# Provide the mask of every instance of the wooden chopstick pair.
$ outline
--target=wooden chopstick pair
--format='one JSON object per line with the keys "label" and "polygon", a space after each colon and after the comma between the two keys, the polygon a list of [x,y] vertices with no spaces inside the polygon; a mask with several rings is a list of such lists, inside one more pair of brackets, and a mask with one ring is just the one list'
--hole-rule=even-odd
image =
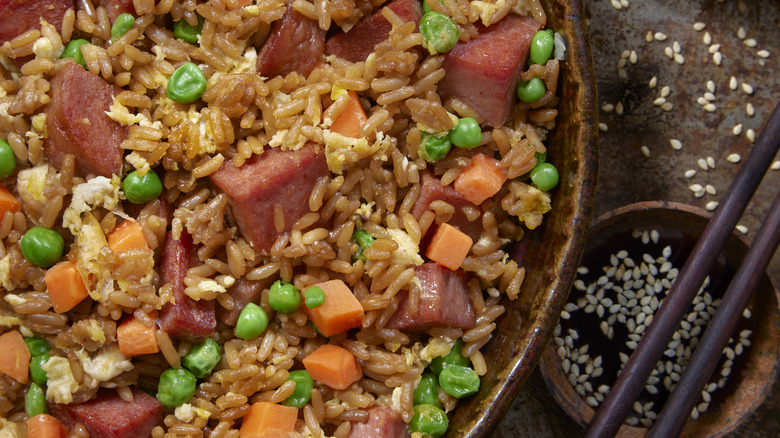
{"label": "wooden chopstick pair", "polygon": [[[780,147],[780,103],[773,111],[759,137],[712,217],[636,349],[593,418],[584,435],[589,438],[614,436],[640,393],[673,334],[725,244]],[[678,436],[699,396],[711,375],[738,319],[780,241],[780,194],[778,194],[764,223],[758,232],[749,251],[728,289],[715,316],[708,326],[681,378],[650,433],[652,437],[671,437]]]}

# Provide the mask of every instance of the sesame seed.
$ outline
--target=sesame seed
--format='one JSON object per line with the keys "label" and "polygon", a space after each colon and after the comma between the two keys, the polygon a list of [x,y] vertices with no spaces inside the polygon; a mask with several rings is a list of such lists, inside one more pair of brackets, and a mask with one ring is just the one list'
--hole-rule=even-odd
{"label": "sesame seed", "polygon": [[657,84],[657,77],[655,76],[653,76],[649,82],[648,84],[650,88],[655,88]]}
{"label": "sesame seed", "polygon": [[670,102],[664,102],[660,107],[662,110],[667,111],[671,111],[673,108],[674,107],[672,103]]}
{"label": "sesame seed", "polygon": [[597,407],[599,404],[595,397],[591,396],[590,396],[586,398],[586,402],[589,406],[593,407]]}
{"label": "sesame seed", "polygon": [[630,0],[620,0],[621,5],[625,8],[628,8],[630,4],[629,1]]}
{"label": "sesame seed", "polygon": [[640,150],[643,155],[648,158],[650,157],[650,151],[648,147],[643,145],[644,146],[641,146]]}
{"label": "sesame seed", "polygon": [[631,416],[631,417],[626,418],[625,423],[631,426],[635,426],[638,425],[639,421],[640,420],[636,417]]}
{"label": "sesame seed", "polygon": [[708,211],[712,211],[716,210],[719,204],[717,201],[709,201],[705,206],[705,207]]}
{"label": "sesame seed", "polygon": [[708,112],[712,112],[716,111],[717,107],[713,104],[711,103],[706,104],[703,109]]}
{"label": "sesame seed", "polygon": [[753,94],[754,90],[752,86],[746,83],[742,83],[742,85],[741,86],[743,91],[747,94]]}
{"label": "sesame seed", "polygon": [[713,93],[716,91],[716,87],[715,83],[711,80],[708,80],[706,86],[707,89],[712,93]]}
{"label": "sesame seed", "polygon": [[713,44],[708,48],[708,52],[711,54],[713,54],[717,52],[719,52],[720,46],[721,48],[720,44]]}
{"label": "sesame seed", "polygon": [[738,82],[736,78],[733,76],[732,75],[729,81],[729,88],[732,90],[736,90],[738,86]]}
{"label": "sesame seed", "polygon": [[722,52],[715,52],[713,55],[713,60],[716,65],[721,65],[723,57],[721,53]]}
{"label": "sesame seed", "polygon": [[767,50],[758,50],[760,51],[756,52],[757,56],[761,57],[762,58],[769,58],[770,54],[771,53]]}
{"label": "sesame seed", "polygon": [[[733,129],[732,128],[732,133],[737,136],[741,134],[742,130],[742,123],[735,125]],[[737,161],[735,162],[739,162],[739,157],[737,154]]]}
{"label": "sesame seed", "polygon": [[598,128],[600,131],[605,132],[608,130],[608,127],[605,122],[604,124],[603,122],[601,123],[599,123]]}
{"label": "sesame seed", "polygon": [[580,266],[577,271],[577,273],[581,275],[585,275],[588,274],[589,270],[586,266]]}
{"label": "sesame seed", "polygon": [[755,39],[751,38],[747,39],[746,38],[743,42],[744,45],[748,47],[753,48],[757,46],[757,42]]}
{"label": "sesame seed", "polygon": [[740,224],[736,226],[736,229],[742,233],[745,234],[749,233],[748,232],[748,228],[745,226]]}
{"label": "sesame seed", "polygon": [[661,88],[660,92],[660,96],[665,98],[665,97],[669,96],[671,90],[669,86],[665,86]]}
{"label": "sesame seed", "polygon": [[657,41],[664,41],[667,39],[667,35],[661,32],[656,32],[654,35],[654,39]]}
{"label": "sesame seed", "polygon": [[617,64],[617,68],[620,69],[624,68],[626,66],[627,60],[624,58],[620,58],[622,59],[619,59]]}
{"label": "sesame seed", "polygon": [[687,178],[693,178],[696,174],[696,170],[692,169],[690,169],[685,171],[684,176]]}
{"label": "sesame seed", "polygon": [[637,53],[633,50],[632,50],[629,56],[629,62],[632,64],[636,64],[638,60],[638,58]]}
{"label": "sesame seed", "polygon": [[702,38],[702,42],[706,45],[710,45],[712,42],[712,38],[709,32],[705,32],[705,33]]}
{"label": "sesame seed", "polygon": [[621,3],[617,0],[611,0],[611,5],[617,10],[621,10],[622,8],[622,7]]}
{"label": "sesame seed", "polygon": [[704,186],[706,193],[710,194],[711,195],[717,195],[717,189],[713,186],[709,184],[708,184]]}
{"label": "sesame seed", "polygon": [[665,55],[669,58],[672,59],[674,58],[674,54],[673,50],[670,46],[666,46],[664,50]]}
{"label": "sesame seed", "polygon": [[703,187],[699,184],[693,184],[689,186],[689,189],[694,192],[698,192],[703,190]]}
{"label": "sesame seed", "polygon": [[755,141],[756,137],[755,131],[752,128],[747,130],[746,135],[747,138],[751,143]]}
{"label": "sesame seed", "polygon": [[708,166],[713,169],[716,167],[714,158],[710,156],[709,155],[706,159]]}
{"label": "sesame seed", "polygon": [[657,97],[653,102],[654,105],[659,106],[665,103],[666,103],[666,99],[663,97]]}
{"label": "sesame seed", "polygon": [[754,107],[751,103],[747,103],[746,106],[745,111],[747,115],[751,117],[755,114],[755,111]]}
{"label": "sesame seed", "polygon": [[669,141],[673,149],[677,150],[681,150],[683,146],[681,141],[677,139],[670,139]]}
{"label": "sesame seed", "polygon": [[653,424],[651,420],[647,418],[642,418],[641,420],[640,418],[640,423],[645,427],[649,428],[652,427],[652,423]]}
{"label": "sesame seed", "polygon": [[615,105],[607,103],[609,104],[604,104],[601,108],[601,110],[607,113],[611,112],[614,110],[614,106]]}
{"label": "sesame seed", "polygon": [[770,169],[773,170],[780,170],[780,160],[776,160],[770,165]]}
{"label": "sesame seed", "polygon": [[695,24],[694,22],[693,28],[694,30],[699,31],[703,30],[706,26],[706,24],[702,22],[696,22]]}
{"label": "sesame seed", "polygon": [[713,93],[709,92],[706,92],[703,97],[709,102],[714,102],[716,99],[715,95]]}
{"label": "sesame seed", "polygon": [[615,107],[615,111],[618,115],[622,115],[624,110],[622,102],[618,102]]}
{"label": "sesame seed", "polygon": [[699,412],[697,408],[695,407],[694,407],[691,413],[691,418],[695,420],[699,418]]}
{"label": "sesame seed", "polygon": [[674,60],[677,64],[682,65],[685,63],[685,58],[680,54],[678,53],[674,55]]}
{"label": "sesame seed", "polygon": [[653,33],[650,31],[648,31],[645,36],[645,41],[648,42],[648,43],[653,41]]}
{"label": "sesame seed", "polygon": [[679,42],[678,41],[674,41],[672,48],[673,48],[674,53],[680,53],[681,51],[681,47]]}
{"label": "sesame seed", "polygon": [[699,96],[697,100],[697,103],[702,106],[706,105],[710,102],[703,96]]}
{"label": "sesame seed", "polygon": [[737,33],[737,37],[741,40],[744,40],[746,37],[746,32],[744,28],[740,26],[738,29]]}
{"label": "sesame seed", "polygon": [[699,158],[697,161],[698,166],[703,170],[708,170],[708,166],[706,160],[703,158]]}

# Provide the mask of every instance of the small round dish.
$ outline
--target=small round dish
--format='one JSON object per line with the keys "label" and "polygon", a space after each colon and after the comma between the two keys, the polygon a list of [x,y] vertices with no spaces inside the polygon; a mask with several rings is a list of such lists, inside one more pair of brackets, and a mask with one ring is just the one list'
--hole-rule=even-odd
{"label": "small round dish", "polygon": [[[587,425],[642,335],[654,313],[708,222],[711,213],[688,205],[661,201],[638,203],[616,209],[597,218],[593,223],[575,284],[565,305],[560,322],[543,354],[540,370],[549,391],[569,416],[583,426]],[[777,287],[765,272],[717,367],[682,432],[683,437],[722,436],[732,431],[759,406],[771,388],[777,373],[780,332]],[[736,269],[748,250],[749,241],[737,232],[733,232],[706,282],[675,334],[618,434],[622,437],[644,437],[679,378],[692,352],[702,335]]]}

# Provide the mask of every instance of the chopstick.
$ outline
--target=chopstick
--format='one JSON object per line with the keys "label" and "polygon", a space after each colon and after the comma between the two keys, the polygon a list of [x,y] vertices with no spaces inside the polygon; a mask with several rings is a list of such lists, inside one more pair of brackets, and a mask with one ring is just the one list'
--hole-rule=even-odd
{"label": "chopstick", "polygon": [[[656,313],[651,324],[587,428],[584,436],[590,438],[614,436],[620,427],[626,415],[645,386],[647,380],[663,352],[668,342],[721,251],[778,150],[780,146],[780,105],[776,105],[762,132],[710,220],[664,301]],[[686,419],[691,410],[676,413]]]}
{"label": "chopstick", "polygon": [[648,436],[652,438],[662,438],[678,436],[683,428],[692,410],[715,369],[741,314],[762,276],[761,274],[767,267],[780,241],[780,195],[777,195],[770,210],[725,294],[714,317],[708,324],[704,334],[670,397],[665,403],[663,409]]}

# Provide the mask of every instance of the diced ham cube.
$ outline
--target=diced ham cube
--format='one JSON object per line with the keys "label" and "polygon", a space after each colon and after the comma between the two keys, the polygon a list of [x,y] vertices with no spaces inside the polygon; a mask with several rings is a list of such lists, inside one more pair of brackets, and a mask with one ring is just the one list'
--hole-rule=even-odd
{"label": "diced ham cube", "polygon": [[80,423],[86,428],[92,438],[130,438],[150,436],[153,428],[162,424],[162,406],[157,399],[138,389],[132,389],[133,402],[124,401],[114,390],[102,390],[95,399],[76,404],[49,404],[49,409],[52,415],[58,419],[63,426],[70,430]]}
{"label": "diced ham cube", "polygon": [[164,304],[160,312],[160,327],[171,336],[192,341],[198,341],[204,339],[213,333],[216,327],[215,304],[214,300],[195,300],[191,298],[184,292],[185,286],[184,280],[188,269],[197,265],[198,261],[192,238],[186,231],[182,231],[179,240],[174,239],[171,232],[167,233],[163,247],[160,286],[171,283],[174,302],[168,302]]}
{"label": "diced ham cube", "polygon": [[[373,52],[376,45],[388,38],[392,26],[382,14],[382,7],[367,18],[345,33],[339,32],[328,37],[325,43],[325,54],[334,55],[352,62],[363,62]],[[383,7],[389,8],[404,21],[412,21],[418,24],[423,13],[420,2],[416,0],[393,0]]]}
{"label": "diced ham cube", "polygon": [[283,151],[278,148],[269,148],[261,154],[253,156],[238,169],[228,160],[217,171],[210,175],[212,182],[227,194],[232,214],[243,235],[247,237],[256,251],[266,253],[281,233],[277,232],[274,225],[274,206],[279,204],[284,212],[285,224],[284,232],[289,232],[296,221],[310,211],[308,202],[310,194],[319,178],[329,174],[324,154],[320,145],[310,141],[305,147],[294,151]]}
{"label": "diced ham cube", "polygon": [[[40,20],[43,19],[56,28],[60,32],[64,14],[70,8],[76,9],[74,0],[0,0],[0,7],[0,29],[0,46],[31,29],[37,29],[41,27]],[[18,69],[26,62],[32,59],[32,55],[19,58],[11,59]]]}
{"label": "diced ham cube", "polygon": [[93,174],[109,177],[113,174],[119,175],[122,169],[123,151],[120,145],[126,136],[126,128],[109,118],[105,112],[109,110],[113,96],[121,92],[120,88],[110,84],[74,63],[68,63],[51,79],[51,102],[46,106],[48,136],[44,142],[45,153],[54,167],[60,169],[66,155],[71,154],[75,156],[76,173],[82,176]]}
{"label": "diced ham cube", "polygon": [[415,268],[415,274],[420,283],[421,287],[417,309],[410,308],[408,291],[398,292],[399,302],[398,308],[387,324],[388,328],[413,331],[427,329],[433,327],[454,327],[466,330],[475,327],[475,313],[470,301],[467,286],[468,275],[462,270],[453,271],[436,263],[426,263]]}
{"label": "diced ham cube", "polygon": [[426,172],[422,174],[420,195],[410,211],[417,221],[420,219],[424,213],[428,210],[431,203],[438,200],[445,201],[454,207],[455,211],[448,223],[469,236],[474,242],[478,241],[481,236],[482,231],[481,216],[470,222],[463,209],[464,207],[479,208],[467,200],[461,195],[450,185],[446,186],[442,186],[439,179],[430,172]]}
{"label": "diced ham cube", "polygon": [[406,424],[399,413],[391,408],[386,406],[377,406],[368,410],[369,417],[366,421],[358,423],[353,423],[348,438],[363,438],[367,437],[378,438],[406,438],[411,435]]}
{"label": "diced ham cube", "polygon": [[118,16],[124,13],[128,13],[132,15],[136,15],[135,6],[134,8],[133,0],[100,0],[100,4],[104,7],[112,23],[115,21]]}
{"label": "diced ham cube", "polygon": [[271,78],[280,75],[284,76],[295,71],[305,77],[309,75],[320,60],[324,49],[325,39],[325,31],[320,28],[318,22],[303,15],[293,8],[289,2],[285,13],[281,19],[274,22],[264,45],[258,54],[257,61],[257,70],[260,75]]}
{"label": "diced ham cube", "polygon": [[447,74],[439,83],[438,91],[443,98],[458,98],[473,107],[484,119],[486,124],[495,127],[502,126],[510,112],[521,72],[526,65],[530,44],[534,35],[542,26],[532,18],[510,14],[487,28],[479,25],[479,35],[464,43],[459,43],[445,55],[443,66]]}
{"label": "diced ham cube", "polygon": [[263,290],[271,286],[275,278],[273,276],[257,281],[249,280],[244,277],[240,277],[234,285],[228,289],[227,293],[234,299],[234,306],[231,310],[223,307],[217,307],[216,314],[219,319],[224,323],[230,326],[235,326],[240,313],[247,304],[252,303],[259,304]]}

